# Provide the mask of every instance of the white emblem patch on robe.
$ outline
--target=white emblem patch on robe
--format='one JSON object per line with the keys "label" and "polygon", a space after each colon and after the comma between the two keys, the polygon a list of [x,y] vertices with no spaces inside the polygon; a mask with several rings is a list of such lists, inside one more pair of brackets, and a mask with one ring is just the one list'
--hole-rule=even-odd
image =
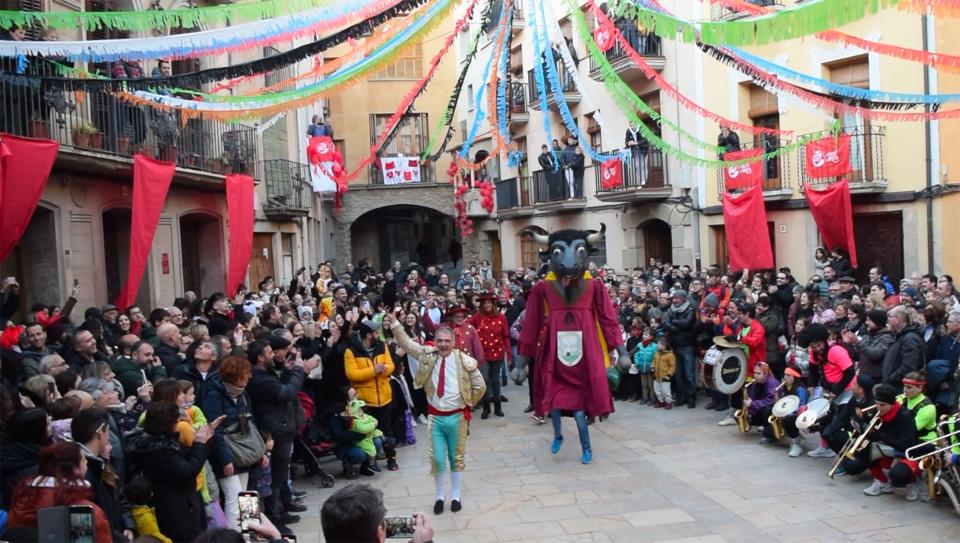
{"label": "white emblem patch on robe", "polygon": [[574,366],[580,362],[583,354],[582,335],[582,331],[559,331],[557,334],[557,350],[559,360],[565,365],[569,367]]}

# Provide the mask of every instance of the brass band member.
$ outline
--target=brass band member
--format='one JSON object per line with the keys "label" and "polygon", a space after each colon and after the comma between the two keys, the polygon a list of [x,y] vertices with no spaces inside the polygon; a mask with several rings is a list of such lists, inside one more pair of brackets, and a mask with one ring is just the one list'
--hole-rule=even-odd
{"label": "brass band member", "polygon": [[[753,374],[754,380],[746,390],[742,408],[748,411],[750,426],[761,426],[767,424],[771,413],[772,406],[777,400],[776,391],[780,383],[772,374],[769,366],[763,360],[755,363]],[[762,438],[760,443],[766,443]]]}
{"label": "brass band member", "polygon": [[[799,343],[801,347],[809,347],[810,352],[807,385],[807,391],[811,399],[815,396],[814,391],[817,387],[835,396],[852,387],[855,374],[855,368],[847,350],[839,343],[829,344],[830,333],[827,328],[821,324],[815,323],[804,329],[800,336]],[[821,442],[818,448],[808,452],[808,456],[830,458],[836,455],[821,435]],[[818,422],[821,429],[826,426],[832,421],[829,414]]]}
{"label": "brass band member", "polygon": [[[808,399],[807,393],[800,379],[800,372],[794,368],[786,368],[784,372],[784,381],[778,397],[774,399],[775,402],[781,398],[790,395],[796,395],[800,401],[797,411],[782,418],[781,422],[786,436],[790,438],[791,443],[788,453],[789,457],[800,457],[803,453],[799,430],[796,425],[797,416],[803,411]],[[767,418],[763,422],[763,437],[760,444],[769,444],[775,442],[773,428]]]}
{"label": "brass band member", "polygon": [[897,388],[888,384],[879,384],[874,387],[874,395],[881,426],[867,435],[870,444],[853,460],[845,460],[842,465],[847,474],[857,475],[868,469],[874,480],[870,487],[863,490],[865,494],[871,496],[892,493],[895,489],[909,500],[917,500],[916,480],[919,470],[918,463],[904,458],[904,451],[918,442],[915,420],[909,410],[897,402]]}
{"label": "brass band member", "polygon": [[[858,374],[853,384],[852,390],[854,395],[853,399],[842,406],[827,424],[822,425],[821,437],[835,453],[839,453],[850,436],[850,432],[858,432],[865,427],[874,414],[869,408],[875,405],[875,400],[873,396],[874,379],[870,376],[865,374]],[[844,472],[842,464],[836,474],[841,476]]]}
{"label": "brass band member", "polygon": [[[914,417],[916,425],[918,439],[923,442],[934,442],[938,436],[936,429],[937,423],[937,412],[935,404],[924,395],[923,391],[927,384],[924,371],[908,373],[902,380],[904,393],[898,397],[898,402],[909,410]],[[917,454],[922,455],[926,449],[931,451],[935,448],[931,445],[929,449],[925,447],[918,450]]]}

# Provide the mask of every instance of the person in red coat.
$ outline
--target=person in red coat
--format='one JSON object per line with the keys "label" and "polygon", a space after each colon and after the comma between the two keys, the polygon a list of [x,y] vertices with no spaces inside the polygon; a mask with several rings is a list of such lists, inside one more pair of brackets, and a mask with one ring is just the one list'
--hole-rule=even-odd
{"label": "person in red coat", "polygon": [[544,280],[534,286],[528,298],[527,309],[518,345],[517,367],[521,372],[531,358],[535,364],[534,409],[537,414],[550,413],[555,435],[550,451],[556,455],[562,446],[561,414],[572,414],[577,422],[582,452],[581,460],[585,465],[593,461],[586,417],[604,417],[615,410],[606,377],[610,362],[609,351],[616,350],[619,357],[618,363],[630,364],[619,329],[616,312],[601,280],[592,278],[587,271],[588,256],[603,233],[574,230],[559,230],[547,236],[533,234],[537,241],[547,245],[550,271]]}
{"label": "person in red coat", "polygon": [[[765,362],[766,356],[766,347],[765,332],[761,323],[756,320],[756,309],[755,305],[738,300],[735,304],[738,322],[741,326],[739,332],[726,336],[727,341],[739,342],[747,355],[747,366],[746,375],[751,377],[758,362]],[[742,405],[744,390],[747,385],[746,381],[742,389],[730,395],[732,408],[738,408]],[[721,426],[730,426],[736,424],[733,414],[733,409],[730,409],[726,417],[717,424]]]}
{"label": "person in red coat", "polygon": [[[444,315],[455,334],[455,348],[468,354],[481,363],[486,360],[484,350],[478,333],[474,326],[466,322],[467,315],[470,311],[466,306],[459,304],[449,308]],[[428,314],[424,313],[422,317],[422,322],[426,331],[431,334],[435,332],[438,323],[433,323]]]}
{"label": "person in red coat", "polygon": [[490,415],[490,405],[492,400],[494,407],[494,414],[499,417],[504,416],[501,406],[501,385],[500,374],[505,358],[512,361],[512,352],[510,341],[509,327],[506,318],[497,308],[496,303],[497,297],[494,293],[485,292],[476,299],[480,302],[480,310],[469,318],[466,323],[473,326],[476,330],[486,358],[486,363],[481,365],[481,370],[488,387],[483,401],[481,419],[487,419]]}

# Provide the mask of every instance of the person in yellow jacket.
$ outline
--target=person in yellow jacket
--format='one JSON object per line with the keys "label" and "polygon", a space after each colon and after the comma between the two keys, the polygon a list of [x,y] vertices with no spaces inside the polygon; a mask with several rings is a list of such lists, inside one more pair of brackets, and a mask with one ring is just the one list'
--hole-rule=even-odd
{"label": "person in yellow jacket", "polygon": [[385,344],[379,339],[381,327],[380,323],[366,319],[358,324],[357,334],[353,337],[344,353],[345,374],[356,392],[357,397],[366,403],[365,412],[374,417],[378,422],[378,427],[384,432],[384,450],[387,460],[387,468],[392,471],[399,469],[396,462],[395,441],[392,431],[392,391],[389,379],[395,368],[389,352]]}
{"label": "person in yellow jacket", "polygon": [[139,536],[151,536],[165,543],[173,543],[171,539],[162,534],[158,525],[155,508],[150,505],[153,498],[152,484],[144,475],[136,475],[126,486],[126,495],[131,507],[131,513]]}
{"label": "person in yellow jacket", "polygon": [[657,340],[657,350],[654,356],[652,364],[654,391],[656,398],[655,407],[662,407],[668,410],[672,409],[673,404],[671,394],[671,380],[676,370],[676,359],[666,338],[662,337]]}

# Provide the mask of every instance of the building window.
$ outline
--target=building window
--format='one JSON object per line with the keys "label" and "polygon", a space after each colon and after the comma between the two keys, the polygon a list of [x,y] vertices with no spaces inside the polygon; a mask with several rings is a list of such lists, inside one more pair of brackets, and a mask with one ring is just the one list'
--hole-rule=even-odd
{"label": "building window", "polygon": [[422,46],[419,42],[413,49],[401,54],[396,60],[376,74],[368,78],[372,81],[383,80],[419,80],[422,76],[423,69]]}
{"label": "building window", "polygon": [[294,235],[285,233],[281,235],[281,242],[282,264],[283,281],[286,282],[293,278],[294,264]]}
{"label": "building window", "polygon": [[[777,96],[756,85],[750,85],[750,106],[748,114],[752,121],[754,126],[775,129],[779,129],[779,109]],[[763,190],[778,190],[782,188],[783,174],[781,170],[781,159],[778,155],[764,160]],[[780,143],[779,138],[773,134],[766,133],[754,135],[753,147],[761,149],[765,153],[777,151]]]}
{"label": "building window", "polygon": [[[860,182],[874,180],[876,176],[879,152],[875,154],[874,142],[871,136],[873,131],[869,120],[850,114],[841,114],[837,116],[840,121],[845,132],[851,135],[851,149],[850,158],[852,171],[849,176],[850,182]],[[827,66],[829,73],[829,80],[835,84],[864,89],[869,89],[869,61],[867,55],[845,60]],[[849,104],[854,101],[848,98],[835,96],[834,98],[845,103]]]}
{"label": "building window", "polygon": [[530,227],[519,233],[520,239],[521,265],[525,268],[531,268],[539,271],[542,262],[540,256],[540,252],[546,250],[546,245],[538,243],[530,234],[535,233],[546,235],[546,231],[537,227]]}
{"label": "building window", "polygon": [[[405,115],[393,132],[391,137],[380,150],[379,156],[383,157],[403,155],[409,157],[419,157],[427,141],[426,137],[427,133],[428,120],[426,112]],[[370,119],[371,145],[375,144],[376,138],[384,129],[392,114],[371,114]],[[421,164],[421,182],[433,182],[433,168],[431,164],[426,166]],[[371,172],[371,179],[377,178],[380,170],[373,168]]]}

